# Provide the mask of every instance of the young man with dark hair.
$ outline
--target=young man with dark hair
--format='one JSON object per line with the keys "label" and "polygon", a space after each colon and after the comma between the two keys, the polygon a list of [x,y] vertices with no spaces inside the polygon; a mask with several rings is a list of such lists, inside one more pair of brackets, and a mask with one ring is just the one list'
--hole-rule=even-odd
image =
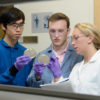
{"label": "young man with dark hair", "polygon": [[0,41],[0,84],[5,84],[21,86],[26,86],[26,81],[27,77],[30,72],[32,65],[32,61],[30,57],[26,55],[24,55],[24,51],[27,49],[18,43],[18,39],[19,39],[23,31],[25,19],[24,13],[20,10],[18,8],[12,7],[13,8],[4,9],[0,14],[0,24],[5,34],[4,39],[3,37]]}

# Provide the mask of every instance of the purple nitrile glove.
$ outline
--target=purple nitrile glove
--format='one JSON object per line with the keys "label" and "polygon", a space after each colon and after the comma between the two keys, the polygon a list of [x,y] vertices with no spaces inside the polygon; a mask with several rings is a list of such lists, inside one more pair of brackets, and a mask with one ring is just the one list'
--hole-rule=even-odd
{"label": "purple nitrile glove", "polygon": [[54,57],[50,57],[50,61],[48,65],[49,70],[50,69],[54,76],[56,78],[60,77],[62,74],[60,67],[60,66],[57,59]]}
{"label": "purple nitrile glove", "polygon": [[45,65],[42,63],[38,63],[34,65],[33,68],[35,72],[36,77],[37,76],[40,76],[40,78],[45,68]]}
{"label": "purple nitrile glove", "polygon": [[14,64],[17,70],[20,70],[32,60],[29,56],[25,55],[23,56],[17,57],[16,62]]}

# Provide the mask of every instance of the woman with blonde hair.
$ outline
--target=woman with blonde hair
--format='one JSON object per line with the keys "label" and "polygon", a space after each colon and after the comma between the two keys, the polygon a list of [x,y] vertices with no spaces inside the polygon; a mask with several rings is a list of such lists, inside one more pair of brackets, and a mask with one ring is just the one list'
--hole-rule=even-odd
{"label": "woman with blonde hair", "polygon": [[66,79],[61,76],[60,75],[59,81],[56,82],[61,84],[58,85],[60,86],[54,85],[58,87],[55,87],[55,88],[51,86],[50,89],[56,90],[55,89],[62,91],[72,92],[72,91],[76,93],[89,94],[96,95],[100,95],[100,64],[100,33],[98,29],[93,25],[88,23],[79,23],[75,25],[74,30],[72,36],[72,44],[77,54],[81,55],[85,58],[82,61],[76,64],[75,65],[70,74],[67,82],[66,83]]}
{"label": "woman with blonde hair", "polygon": [[79,54],[80,54],[84,56],[83,62],[82,60],[81,62],[76,64],[72,71],[70,75],[69,80],[70,81],[72,85],[74,90],[79,93],[83,93],[92,94],[100,95],[100,75],[99,77],[100,71],[100,58],[99,60],[100,56],[100,33],[98,29],[93,25],[88,23],[79,23],[75,25],[74,30],[72,36],[72,44],[78,55]]}

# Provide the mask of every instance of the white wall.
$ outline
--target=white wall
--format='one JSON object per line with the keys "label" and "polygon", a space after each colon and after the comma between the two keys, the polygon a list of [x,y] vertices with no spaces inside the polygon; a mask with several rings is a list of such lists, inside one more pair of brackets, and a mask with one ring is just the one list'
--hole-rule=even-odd
{"label": "white wall", "polygon": [[53,0],[49,1],[44,1],[32,2],[20,4],[16,4],[15,6],[22,10],[25,14],[26,19],[25,26],[23,33],[24,36],[38,36],[38,43],[36,44],[22,44],[25,46],[29,48],[31,47],[35,49],[38,53],[39,52],[44,49],[48,47],[49,46],[51,42],[49,36],[49,34],[47,33],[32,33],[31,30],[31,15],[32,13],[49,12],[55,13],[56,12],[62,12],[69,16],[70,17],[71,25],[71,33],[72,33],[74,25],[79,22],[88,22],[93,23],[94,21],[94,0]]}

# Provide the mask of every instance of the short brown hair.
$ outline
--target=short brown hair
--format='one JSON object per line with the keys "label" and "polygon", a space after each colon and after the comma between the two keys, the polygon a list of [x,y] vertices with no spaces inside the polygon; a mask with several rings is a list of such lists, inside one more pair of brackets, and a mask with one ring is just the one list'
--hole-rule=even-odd
{"label": "short brown hair", "polygon": [[56,13],[54,14],[49,18],[48,23],[48,28],[49,26],[49,22],[52,22],[60,20],[65,20],[67,24],[67,28],[69,28],[70,24],[70,22],[69,17],[62,13]]}

